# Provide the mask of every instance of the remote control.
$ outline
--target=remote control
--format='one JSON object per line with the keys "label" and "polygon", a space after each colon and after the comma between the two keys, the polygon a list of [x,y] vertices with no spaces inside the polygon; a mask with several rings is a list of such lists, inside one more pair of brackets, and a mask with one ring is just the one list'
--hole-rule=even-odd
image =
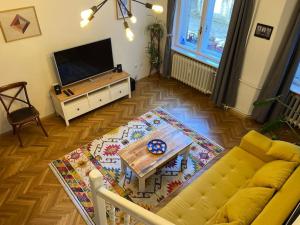
{"label": "remote control", "polygon": [[74,93],[71,89],[67,89],[68,92],[72,95],[74,95]]}
{"label": "remote control", "polygon": [[68,96],[70,96],[70,93],[65,90],[62,91]]}

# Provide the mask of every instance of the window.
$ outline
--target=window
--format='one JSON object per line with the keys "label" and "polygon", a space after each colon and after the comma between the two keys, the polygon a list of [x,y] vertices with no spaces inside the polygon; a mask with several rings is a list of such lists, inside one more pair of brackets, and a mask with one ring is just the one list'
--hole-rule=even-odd
{"label": "window", "polygon": [[300,64],[298,64],[298,66],[294,79],[290,88],[291,91],[296,93],[300,94]]}
{"label": "window", "polygon": [[173,41],[175,50],[182,50],[186,52],[212,60],[216,62],[220,61],[225,43],[230,20],[233,6],[234,0],[179,0],[177,4],[177,19],[175,27],[175,40]]}

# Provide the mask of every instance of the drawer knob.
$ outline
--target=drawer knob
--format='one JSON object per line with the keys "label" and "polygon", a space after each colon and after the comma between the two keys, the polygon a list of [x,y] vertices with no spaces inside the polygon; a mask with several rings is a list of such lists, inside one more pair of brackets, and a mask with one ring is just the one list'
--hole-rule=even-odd
{"label": "drawer knob", "polygon": [[99,99],[100,103],[102,100],[103,99]]}
{"label": "drawer knob", "polygon": [[77,108],[77,111],[80,111],[80,108]]}
{"label": "drawer knob", "polygon": [[119,91],[119,93],[122,93],[122,91]]}

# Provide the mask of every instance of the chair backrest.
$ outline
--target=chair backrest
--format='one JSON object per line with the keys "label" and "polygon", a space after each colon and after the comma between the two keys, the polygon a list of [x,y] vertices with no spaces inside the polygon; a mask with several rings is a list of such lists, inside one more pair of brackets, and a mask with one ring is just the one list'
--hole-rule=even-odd
{"label": "chair backrest", "polygon": [[[0,87],[0,100],[4,107],[8,115],[10,113],[10,109],[12,105],[15,101],[19,101],[24,103],[28,105],[29,106],[31,106],[29,98],[27,92],[26,88],[27,82],[18,82],[14,83],[3,86]],[[17,89],[18,87],[18,89],[14,96],[12,96],[2,93],[7,91],[9,91],[7,90]],[[23,91],[24,91],[26,99],[24,100],[18,98],[19,94]],[[9,99],[8,103],[5,102],[4,99]]]}

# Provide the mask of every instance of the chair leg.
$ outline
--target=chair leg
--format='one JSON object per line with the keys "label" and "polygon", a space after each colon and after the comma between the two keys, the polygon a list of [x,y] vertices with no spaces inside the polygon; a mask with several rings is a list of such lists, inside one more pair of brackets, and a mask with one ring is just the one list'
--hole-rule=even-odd
{"label": "chair leg", "polygon": [[16,133],[16,127],[14,126],[12,126],[13,130],[13,135],[17,134]]}
{"label": "chair leg", "polygon": [[19,131],[21,127],[21,124],[20,126],[16,126],[15,129],[15,131],[17,135],[18,139],[20,143],[20,146],[23,147],[24,147],[23,144],[22,140],[20,136]]}
{"label": "chair leg", "polygon": [[37,117],[38,123],[42,129],[46,137],[48,137],[48,135],[46,131],[43,126],[39,117]]}

